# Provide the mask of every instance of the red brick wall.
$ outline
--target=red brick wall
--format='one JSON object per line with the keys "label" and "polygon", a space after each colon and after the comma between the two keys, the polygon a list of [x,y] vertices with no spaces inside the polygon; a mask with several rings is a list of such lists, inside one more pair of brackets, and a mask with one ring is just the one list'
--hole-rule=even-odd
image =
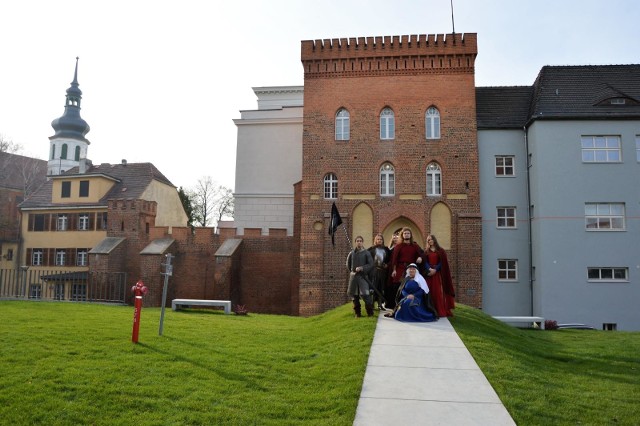
{"label": "red brick wall", "polygon": [[[479,189],[475,100],[474,61],[477,51],[475,34],[431,36],[332,40],[302,42],[302,61],[305,73],[305,98],[303,128],[303,176],[300,192],[301,206],[300,229],[300,315],[312,315],[345,302],[345,284],[344,261],[349,249],[348,245],[332,247],[327,229],[332,200],[323,200],[323,177],[330,172],[338,176],[338,207],[343,216],[349,216],[360,200],[342,198],[344,194],[375,196],[365,201],[374,212],[372,233],[384,230],[392,221],[402,217],[412,220],[424,236],[429,232],[431,210],[435,203],[444,202],[452,212],[452,256],[459,286],[458,300],[478,307],[481,274],[463,275],[457,264],[461,254],[476,251],[480,240]],[[426,198],[426,166],[436,161],[442,169],[443,197]],[[384,162],[390,162],[395,168],[395,197],[379,197],[379,169]],[[441,120],[441,139],[425,140],[425,112],[431,105],[439,109]],[[379,136],[379,114],[384,107],[391,107],[395,116],[395,140],[381,140]],[[350,141],[335,141],[335,113],[343,107],[350,111]],[[401,195],[422,194],[422,200],[401,200]],[[456,226],[456,216],[466,216],[464,227]],[[466,199],[453,199],[455,195],[465,194]],[[351,224],[346,221],[347,227],[351,233]]]}

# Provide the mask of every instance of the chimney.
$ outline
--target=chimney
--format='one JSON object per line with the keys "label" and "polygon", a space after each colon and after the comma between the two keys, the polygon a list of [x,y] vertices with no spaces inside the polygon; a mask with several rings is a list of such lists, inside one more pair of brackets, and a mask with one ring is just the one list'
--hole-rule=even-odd
{"label": "chimney", "polygon": [[127,165],[127,161],[126,159],[122,159],[121,162],[123,166],[126,166]]}
{"label": "chimney", "polygon": [[87,167],[87,159],[85,158],[81,158],[79,162],[79,174],[83,174],[86,173]]}

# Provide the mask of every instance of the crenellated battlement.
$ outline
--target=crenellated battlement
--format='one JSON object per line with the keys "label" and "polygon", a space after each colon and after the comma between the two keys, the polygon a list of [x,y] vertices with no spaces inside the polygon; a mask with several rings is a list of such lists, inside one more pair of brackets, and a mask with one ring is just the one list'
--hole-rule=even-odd
{"label": "crenellated battlement", "polygon": [[366,74],[365,75],[388,73],[451,72],[473,72],[475,59],[477,52],[477,34],[473,33],[464,34],[455,33],[451,34],[443,34],[387,36],[309,40],[301,42],[301,60],[304,66],[305,78],[311,78],[339,72],[342,76]]}

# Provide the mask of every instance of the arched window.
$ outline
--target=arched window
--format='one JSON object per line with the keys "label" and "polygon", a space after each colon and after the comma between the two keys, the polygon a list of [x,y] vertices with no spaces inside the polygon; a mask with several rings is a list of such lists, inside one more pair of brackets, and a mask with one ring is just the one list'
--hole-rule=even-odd
{"label": "arched window", "polygon": [[51,159],[55,159],[55,144],[52,144],[51,147]]}
{"label": "arched window", "polygon": [[67,144],[63,144],[62,147],[60,159],[67,159]]}
{"label": "arched window", "polygon": [[440,114],[436,107],[431,107],[427,109],[425,117],[426,139],[440,139]]}
{"label": "arched window", "polygon": [[338,189],[338,182],[337,177],[334,173],[330,173],[324,176],[324,199],[337,199]]}
{"label": "arched window", "polygon": [[441,169],[439,165],[435,163],[430,163],[427,167],[426,173],[427,183],[427,196],[438,196],[442,195]]}
{"label": "arched window", "polygon": [[394,167],[389,163],[384,163],[380,169],[380,196],[395,196],[395,174]]}
{"label": "arched window", "polygon": [[394,139],[395,135],[395,127],[394,112],[388,107],[383,109],[380,115],[380,139],[386,140],[390,139]]}
{"label": "arched window", "polygon": [[81,147],[77,146],[75,148],[75,153],[74,157],[75,161],[79,161],[80,159],[80,148]]}
{"label": "arched window", "polygon": [[342,108],[337,112],[335,122],[335,140],[350,140],[350,114],[346,109]]}

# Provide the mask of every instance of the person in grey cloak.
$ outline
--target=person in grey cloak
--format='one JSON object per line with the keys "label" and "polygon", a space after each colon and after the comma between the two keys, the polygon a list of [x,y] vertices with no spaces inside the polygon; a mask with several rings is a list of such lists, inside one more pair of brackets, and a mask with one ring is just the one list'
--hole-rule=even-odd
{"label": "person in grey cloak", "polygon": [[353,308],[356,317],[362,317],[360,298],[364,300],[366,312],[368,316],[373,316],[373,304],[368,276],[374,267],[374,262],[372,257],[368,250],[363,247],[364,240],[362,236],[357,236],[355,240],[356,247],[347,255],[346,265],[350,272],[347,294],[353,298]]}

